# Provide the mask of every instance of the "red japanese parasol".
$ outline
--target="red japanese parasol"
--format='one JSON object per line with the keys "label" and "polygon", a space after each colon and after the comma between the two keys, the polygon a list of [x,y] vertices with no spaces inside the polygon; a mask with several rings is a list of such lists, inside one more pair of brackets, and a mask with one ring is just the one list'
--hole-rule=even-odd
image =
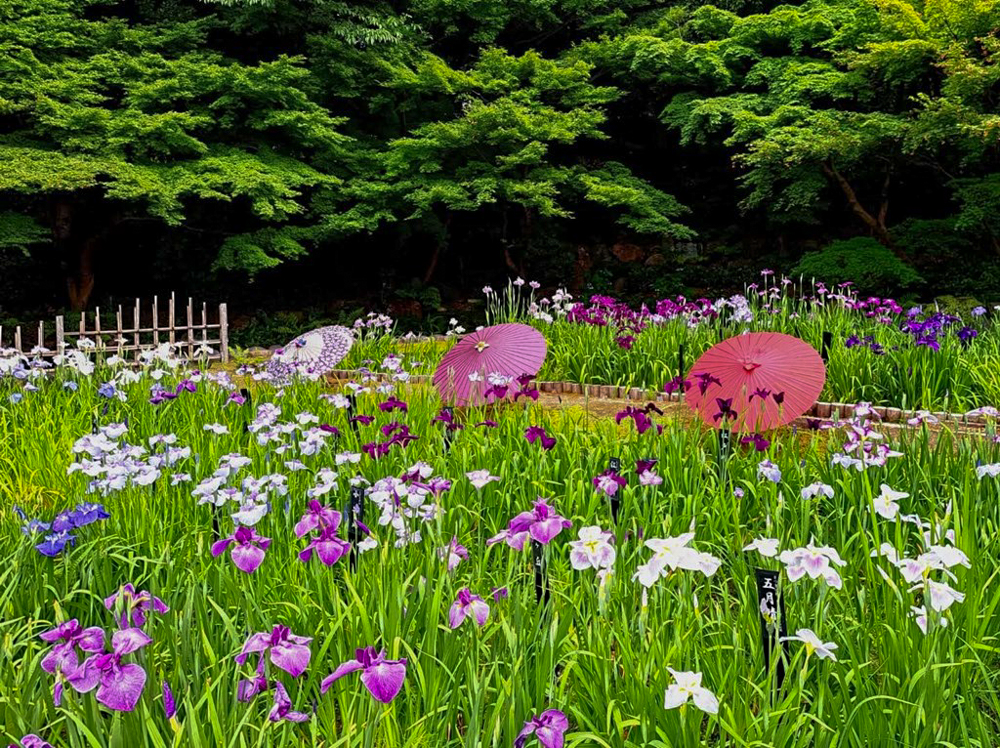
{"label": "red japanese parasol", "polygon": [[789,423],[809,410],[821,393],[825,380],[825,366],[818,352],[807,343],[787,334],[767,332],[745,333],[725,340],[706,351],[697,361],[687,378],[691,383],[684,400],[707,423],[718,428],[730,427],[737,431],[764,431]]}
{"label": "red japanese parasol", "polygon": [[499,382],[509,381],[521,376],[537,374],[546,356],[546,342],[544,336],[534,328],[523,324],[507,323],[481,329],[467,335],[445,354],[433,377],[433,382],[444,401],[458,405],[479,404],[486,402],[486,391]]}

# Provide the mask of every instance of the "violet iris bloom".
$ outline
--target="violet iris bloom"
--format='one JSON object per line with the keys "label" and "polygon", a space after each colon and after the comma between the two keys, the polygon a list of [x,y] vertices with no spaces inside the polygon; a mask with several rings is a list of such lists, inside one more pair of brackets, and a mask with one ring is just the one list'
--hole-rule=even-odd
{"label": "violet iris bloom", "polygon": [[[54,748],[50,743],[33,734],[28,734],[21,738],[20,743],[22,748]],[[17,748],[13,745],[8,748]]]}
{"label": "violet iris bloom", "polygon": [[374,417],[362,414],[358,414],[349,418],[349,422],[354,423],[359,423],[363,425],[369,425],[374,421]]}
{"label": "violet iris bloom", "polygon": [[477,427],[496,428],[498,427],[498,422],[491,420],[487,419],[487,420],[482,421],[475,424]]}
{"label": "violet iris bloom", "polygon": [[160,599],[151,595],[146,589],[137,593],[132,583],[126,583],[117,592],[105,599],[104,604],[107,609],[115,613],[117,625],[121,628],[137,627],[141,628],[146,623],[146,615],[150,610],[161,615],[169,612],[169,607]]}
{"label": "violet iris bloom", "polygon": [[458,540],[454,535],[449,544],[438,549],[439,557],[443,559],[447,558],[447,570],[451,572],[464,560],[468,560],[468,551]]}
{"label": "violet iris bloom", "polygon": [[558,514],[543,498],[539,498],[534,504],[534,508],[530,511],[523,512],[511,520],[508,530],[512,535],[527,532],[531,538],[542,544],[548,544],[563,530],[572,526],[571,522]]}
{"label": "violet iris bloom", "polygon": [[295,722],[303,722],[308,720],[310,715],[302,712],[298,712],[291,709],[292,703],[283,684],[280,681],[276,681],[274,691],[274,704],[267,718],[272,722],[288,721]]}
{"label": "violet iris bloom", "polygon": [[340,512],[321,505],[319,501],[314,499],[309,501],[306,512],[295,526],[294,530],[296,537],[300,538],[312,531],[318,529],[324,529],[330,527],[337,528],[341,520]]}
{"label": "violet iris bloom", "polygon": [[748,399],[748,402],[752,400],[755,396],[765,400],[769,397],[771,393],[769,390],[761,388],[756,388],[753,393],[752,392]]}
{"label": "violet iris bloom", "polygon": [[561,748],[564,744],[564,734],[569,726],[568,721],[564,713],[554,708],[543,712],[539,715],[528,720],[514,742],[514,748],[523,748],[529,736],[534,734],[543,748]]}
{"label": "violet iris bloom", "polygon": [[451,432],[464,428],[463,424],[455,423],[453,411],[444,407],[432,420],[432,422],[440,422],[445,424],[447,431]]}
{"label": "violet iris bloom", "polygon": [[46,535],[42,543],[36,544],[35,548],[43,555],[50,557],[54,557],[63,551],[67,545],[71,545],[75,543],[76,537],[65,530],[64,532]]}
{"label": "violet iris bloom", "polygon": [[471,617],[479,627],[484,626],[488,619],[490,611],[488,604],[480,597],[472,594],[470,588],[463,588],[459,592],[455,601],[449,611],[449,624],[452,629],[456,629],[466,618]]}
{"label": "violet iris bloom", "polygon": [[221,555],[232,544],[231,557],[237,568],[246,573],[253,573],[261,564],[265,556],[265,551],[271,543],[271,539],[259,536],[253,528],[240,525],[230,537],[215,542],[211,548],[211,552],[214,557]]}
{"label": "violet iris bloom", "polygon": [[237,405],[242,405],[246,403],[246,398],[241,392],[237,390],[230,393],[225,404],[234,403]]}
{"label": "violet iris bloom", "polygon": [[672,394],[678,390],[682,393],[687,391],[691,388],[692,384],[690,380],[684,379],[682,375],[677,375],[663,386],[664,391],[668,394]]}
{"label": "violet iris bloom", "polygon": [[135,652],[153,641],[141,629],[130,628],[114,632],[112,639],[112,652],[93,656],[87,659],[69,679],[69,683],[80,693],[86,693],[97,687],[96,699],[102,704],[114,711],[133,711],[141,696],[147,676],[143,667],[134,663],[122,663],[122,657]]}
{"label": "violet iris bloom", "polygon": [[636,461],[636,473],[640,475],[650,470],[657,464],[658,460],[654,459],[641,459]]}
{"label": "violet iris bloom", "polygon": [[251,701],[260,693],[267,691],[268,687],[268,682],[264,672],[265,662],[263,658],[260,658],[256,671],[253,677],[246,679],[241,679],[238,684],[237,693],[237,697],[238,701],[246,703]]}
{"label": "violet iris bloom", "polygon": [[609,497],[615,496],[619,489],[627,485],[627,479],[621,476],[615,471],[609,469],[592,479],[592,484],[599,490]]}
{"label": "violet iris bloom", "polygon": [[321,682],[321,693],[325,694],[332,684],[344,676],[360,670],[362,683],[375,699],[384,704],[390,704],[401,689],[405,678],[407,662],[405,658],[396,661],[386,659],[384,650],[378,652],[371,646],[356,650],[355,658],[342,664]]}
{"label": "violet iris bloom", "polygon": [[79,659],[76,649],[88,653],[103,652],[105,632],[99,627],[82,628],[76,618],[60,624],[56,627],[39,635],[42,640],[55,645],[41,661],[41,666],[44,671],[57,676],[53,689],[53,702],[57,707],[61,704],[64,678],[68,678],[75,674],[78,668]]}
{"label": "violet iris bloom", "polygon": [[693,375],[699,380],[698,385],[697,384],[700,394],[704,396],[710,385],[714,383],[715,384],[721,386],[721,380],[709,373],[701,373]]}
{"label": "violet iris bloom", "polygon": [[406,402],[400,400],[395,397],[391,397],[384,402],[379,404],[379,409],[384,412],[390,412],[397,409],[403,412],[408,411],[408,406]]}
{"label": "violet iris bloom", "polygon": [[544,428],[539,426],[530,426],[525,432],[525,437],[528,442],[533,444],[539,440],[543,449],[547,451],[556,445],[556,439],[547,435]]}
{"label": "violet iris bloom", "polygon": [[196,392],[197,388],[195,382],[189,379],[185,379],[177,384],[176,391],[178,394],[185,390],[192,393]]}
{"label": "violet iris bloom", "polygon": [[741,439],[741,444],[752,444],[757,452],[765,452],[770,445],[770,441],[760,434],[754,433],[755,434],[743,436]]}
{"label": "violet iris bloom", "polygon": [[716,403],[720,410],[720,411],[713,416],[713,421],[717,421],[722,418],[724,424],[726,420],[734,420],[739,416],[732,408],[732,398],[725,399],[721,398],[716,398]]}
{"label": "violet iris bloom", "polygon": [[784,391],[780,391],[782,392],[777,392],[772,394],[772,398],[777,405],[782,405],[784,400],[785,395]]}
{"label": "violet iris bloom", "polygon": [[165,679],[162,684],[163,707],[165,715],[168,720],[172,720],[176,714],[176,705],[173,693],[168,683]]}
{"label": "violet iris bloom", "polygon": [[270,633],[264,632],[252,634],[247,640],[240,653],[235,656],[236,661],[241,665],[245,664],[250,654],[259,653],[262,664],[265,653],[269,654],[270,662],[294,677],[301,675],[307,669],[311,654],[308,645],[313,639],[292,634],[287,626],[275,625]]}
{"label": "violet iris bloom", "polygon": [[520,396],[528,397],[537,402],[539,395],[537,388],[529,386],[534,378],[534,375],[524,374],[516,378],[519,388],[514,394],[513,399],[516,402]]}
{"label": "violet iris bloom", "polygon": [[298,555],[300,561],[307,562],[311,559],[314,552],[322,563],[327,566],[331,566],[350,551],[351,544],[337,536],[337,526],[323,528],[319,534],[311,539],[309,543]]}

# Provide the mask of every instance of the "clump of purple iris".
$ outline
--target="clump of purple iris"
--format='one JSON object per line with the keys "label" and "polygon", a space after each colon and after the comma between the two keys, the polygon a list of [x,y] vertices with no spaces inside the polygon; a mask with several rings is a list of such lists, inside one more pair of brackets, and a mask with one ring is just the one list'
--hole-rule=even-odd
{"label": "clump of purple iris", "polygon": [[78,693],[86,693],[97,687],[96,698],[100,703],[112,710],[130,712],[134,710],[141,696],[147,677],[145,669],[137,663],[124,663],[123,658],[149,644],[153,640],[140,629],[130,628],[117,631],[112,635],[111,653],[96,654],[85,660],[75,672],[66,679]]}
{"label": "clump of purple iris", "polygon": [[362,683],[375,699],[384,704],[390,704],[400,691],[405,678],[407,661],[405,658],[398,660],[388,660],[384,650],[376,652],[375,648],[370,646],[363,649],[356,649],[355,658],[343,663],[321,682],[321,693],[325,694],[336,681],[349,674],[360,671]]}
{"label": "clump of purple iris", "polygon": [[136,591],[133,584],[127,583],[121,587],[113,594],[104,600],[105,607],[115,615],[116,624],[121,628],[141,628],[145,625],[147,614],[151,611],[161,615],[168,613],[170,608],[160,599],[154,596],[147,590]]}
{"label": "clump of purple iris", "polygon": [[239,526],[231,536],[217,541],[212,545],[211,550],[213,557],[217,557],[226,551],[231,546],[231,558],[238,569],[249,574],[255,572],[264,559],[266,550],[271,543],[271,539],[258,535],[253,527]]}
{"label": "clump of purple iris", "polygon": [[408,426],[397,422],[393,422],[383,426],[381,430],[384,435],[389,437],[385,442],[371,442],[363,445],[361,449],[373,459],[377,459],[388,454],[392,446],[397,444],[404,448],[411,442],[417,440],[419,437],[411,433]]}
{"label": "clump of purple iris", "polygon": [[741,444],[752,444],[757,452],[765,452],[770,445],[770,441],[757,432],[751,435],[746,435],[741,438]]}
{"label": "clump of purple iris", "polygon": [[535,502],[532,510],[520,513],[510,521],[508,527],[488,540],[486,545],[492,545],[503,541],[516,550],[523,550],[526,541],[530,538],[544,545],[548,544],[564,529],[571,527],[572,523],[557,513],[547,502],[544,498],[538,498]]}
{"label": "clump of purple iris", "polygon": [[465,428],[462,424],[456,422],[454,418],[454,413],[452,409],[448,408],[444,408],[431,420],[434,422],[440,422],[445,425],[446,431],[452,432]]}
{"label": "clump of purple iris", "polygon": [[[654,403],[648,403],[645,407],[639,408],[632,406],[628,406],[623,410],[618,412],[615,417],[616,423],[620,423],[627,418],[631,418],[635,425],[638,434],[643,434],[655,425],[649,416],[649,413],[654,412],[662,416],[663,411],[657,407]],[[662,427],[657,426],[658,432],[662,433]]]}
{"label": "clump of purple iris", "polygon": [[515,402],[521,397],[527,397],[537,401],[540,394],[535,386],[530,386],[535,376],[528,374],[523,374],[515,379],[519,385],[513,396]]}
{"label": "clump of purple iris", "polygon": [[294,531],[297,537],[301,538],[308,533],[315,533],[306,547],[298,555],[299,561],[308,562],[314,553],[326,567],[333,565],[350,550],[351,544],[337,536],[342,517],[340,512],[321,505],[316,499],[309,502],[307,511],[295,526]]}
{"label": "clump of purple iris", "polygon": [[[21,738],[20,743],[21,748],[54,748],[51,743],[46,741],[34,734],[27,734]],[[17,746],[12,744],[9,748],[17,748]]]}
{"label": "clump of purple iris", "polygon": [[627,484],[627,479],[620,475],[615,470],[609,469],[599,475],[592,478],[592,484],[600,491],[609,497],[615,496],[620,488],[624,488]]}
{"label": "clump of purple iris", "polygon": [[471,618],[480,627],[484,626],[489,617],[490,611],[488,604],[479,596],[472,593],[470,589],[466,587],[459,591],[456,599],[449,610],[449,624],[452,630],[458,628],[466,618]]}
{"label": "clump of purple iris", "polygon": [[564,734],[569,726],[568,719],[562,711],[555,709],[549,709],[539,715],[528,720],[514,742],[514,748],[522,748],[533,733],[540,744],[544,748],[561,748],[564,744]]}
{"label": "clump of purple iris", "polygon": [[544,450],[547,451],[553,448],[556,443],[555,437],[548,436],[544,428],[540,426],[530,426],[525,432],[525,437],[528,443],[534,444],[537,440]]}
{"label": "clump of purple iris", "polygon": [[55,645],[41,661],[41,666],[44,671],[56,676],[53,692],[53,701],[56,706],[60,706],[64,680],[69,680],[79,670],[79,657],[77,651],[91,654],[104,651],[105,631],[99,627],[82,628],[77,619],[71,619],[38,636],[44,641]]}

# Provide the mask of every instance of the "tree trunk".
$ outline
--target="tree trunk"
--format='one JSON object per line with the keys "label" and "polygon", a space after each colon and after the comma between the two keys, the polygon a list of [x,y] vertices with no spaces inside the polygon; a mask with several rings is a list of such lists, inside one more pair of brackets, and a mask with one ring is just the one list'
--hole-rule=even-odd
{"label": "tree trunk", "polygon": [[441,237],[434,247],[429,263],[423,277],[423,284],[426,285],[430,283],[433,278],[441,253],[447,246],[449,237],[448,232],[452,215],[448,214],[443,221]]}
{"label": "tree trunk", "polygon": [[[59,196],[52,203],[52,229],[53,242],[61,254],[69,304],[73,311],[82,311],[86,309],[95,286],[95,267],[98,248],[109,227],[95,230],[100,224],[92,212],[81,211],[78,203],[71,196]],[[112,225],[121,219],[114,217]]]}
{"label": "tree trunk", "polygon": [[67,288],[70,304],[73,311],[82,311],[86,309],[95,285],[94,262],[99,237],[92,236],[79,244],[76,259],[76,267],[67,277]]}
{"label": "tree trunk", "polygon": [[891,250],[903,261],[909,262],[907,255],[898,248],[893,241],[886,226],[886,222],[888,207],[888,191],[891,180],[891,173],[887,173],[881,192],[881,198],[878,212],[875,216],[863,206],[852,186],[840,172],[829,163],[823,163],[823,169],[827,176],[834,180],[840,188],[853,212],[869,229],[874,237],[882,244]]}

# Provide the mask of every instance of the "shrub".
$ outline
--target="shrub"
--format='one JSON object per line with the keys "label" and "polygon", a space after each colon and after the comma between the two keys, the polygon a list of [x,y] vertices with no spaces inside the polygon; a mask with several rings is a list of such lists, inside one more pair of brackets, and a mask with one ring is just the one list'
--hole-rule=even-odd
{"label": "shrub", "polygon": [[847,240],[835,241],[818,251],[805,254],[793,270],[793,274],[817,279],[829,283],[839,283],[851,281],[864,293],[884,294],[897,294],[923,282],[922,277],[910,266],[897,257],[893,252],[873,239],[865,237],[858,237]]}

